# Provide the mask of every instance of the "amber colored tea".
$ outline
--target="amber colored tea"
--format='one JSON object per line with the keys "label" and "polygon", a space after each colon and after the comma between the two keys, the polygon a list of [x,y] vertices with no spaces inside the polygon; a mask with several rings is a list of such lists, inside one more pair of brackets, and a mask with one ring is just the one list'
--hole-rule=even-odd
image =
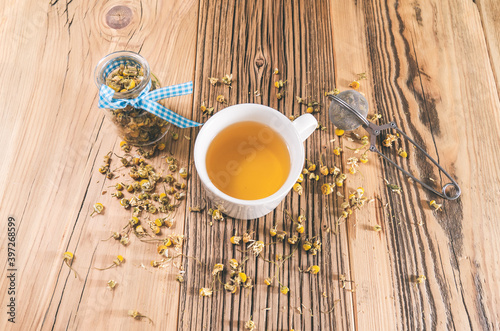
{"label": "amber colored tea", "polygon": [[207,151],[206,160],[206,167],[209,178],[218,189],[232,197],[247,200],[255,200],[267,197],[275,193],[285,182],[290,172],[290,157],[287,145],[281,135],[266,125],[258,122],[246,121],[233,124],[222,130],[212,141]]}

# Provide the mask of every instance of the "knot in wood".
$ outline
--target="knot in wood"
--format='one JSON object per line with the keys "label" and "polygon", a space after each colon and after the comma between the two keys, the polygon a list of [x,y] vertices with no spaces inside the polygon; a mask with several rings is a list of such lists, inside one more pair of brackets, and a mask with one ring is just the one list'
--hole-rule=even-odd
{"label": "knot in wood", "polygon": [[262,67],[264,65],[265,61],[265,59],[263,57],[259,57],[255,59],[255,63],[258,68]]}
{"label": "knot in wood", "polygon": [[106,22],[109,27],[113,29],[121,29],[129,25],[132,19],[133,13],[129,7],[121,5],[119,5],[111,8],[106,14]]}

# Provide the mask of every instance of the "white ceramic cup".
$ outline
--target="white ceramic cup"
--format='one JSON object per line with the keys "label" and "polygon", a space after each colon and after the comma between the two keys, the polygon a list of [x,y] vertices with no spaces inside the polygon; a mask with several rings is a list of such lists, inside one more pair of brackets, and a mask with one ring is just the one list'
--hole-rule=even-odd
{"label": "white ceramic cup", "polygon": [[[266,215],[275,209],[293,187],[302,171],[305,159],[303,142],[316,130],[318,122],[311,114],[305,114],[292,121],[278,111],[266,106],[258,104],[238,104],[224,109],[218,112],[205,123],[197,136],[194,148],[194,159],[196,169],[209,199],[227,215],[238,219],[253,219]],[[212,141],[222,130],[231,125],[242,121],[253,121],[265,124],[281,135],[287,145],[290,156],[290,171],[285,182],[278,191],[268,197],[256,200],[245,200],[232,197],[219,190],[211,181],[208,175],[206,167],[206,157],[207,151]]]}

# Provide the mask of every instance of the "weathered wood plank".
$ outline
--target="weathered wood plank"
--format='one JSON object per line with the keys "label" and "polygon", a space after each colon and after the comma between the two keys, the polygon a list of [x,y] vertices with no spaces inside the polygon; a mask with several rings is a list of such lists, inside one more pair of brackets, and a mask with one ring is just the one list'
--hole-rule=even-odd
{"label": "weathered wood plank", "polygon": [[[16,218],[18,225],[18,306],[16,327],[20,329],[100,329],[171,328],[176,326],[179,288],[175,278],[175,270],[144,270],[140,266],[157,257],[156,247],[136,242],[126,249],[115,241],[101,242],[112,232],[122,228],[131,213],[118,206],[106,179],[96,171],[109,150],[119,151],[119,140],[112,126],[97,107],[97,89],[93,81],[93,69],[101,57],[113,51],[125,49],[140,52],[149,62],[153,71],[165,86],[191,80],[194,72],[198,2],[192,1],[157,3],[153,1],[92,3],[79,1],[43,3],[26,1],[15,5],[5,4],[6,24],[2,25],[2,34],[11,46],[2,49],[0,65],[7,78],[16,82],[3,89],[1,93],[10,112],[2,112],[1,144],[3,153],[10,161],[2,163],[2,197],[1,202],[2,220],[7,213]],[[116,5],[124,5],[131,9],[132,16],[129,24],[121,29],[113,29],[106,25],[106,13]],[[192,109],[192,95],[164,101],[170,108],[190,117]],[[172,148],[182,163],[188,164],[188,152],[191,142],[182,137]],[[76,258],[74,267],[80,276],[77,280],[63,263],[62,254],[67,250],[74,252]],[[109,264],[119,253],[127,259],[122,268],[99,272],[93,268]],[[152,318],[156,326],[136,321],[127,316],[128,309],[136,309]],[[98,200],[106,206],[104,216],[89,217],[92,206]],[[106,290],[106,282],[113,277],[119,284],[116,292]],[[173,231],[183,233],[183,210]],[[158,167],[166,168],[164,159],[154,161]],[[1,318],[0,329],[6,329],[7,321]],[[6,293],[6,282],[2,281],[2,293]],[[112,167],[118,167],[119,160],[114,158]]]}
{"label": "weathered wood plank", "polygon": [[[245,321],[252,317],[259,329],[349,329],[353,327],[351,294],[339,289],[338,272],[349,273],[347,239],[344,235],[336,236],[324,230],[334,228],[335,216],[325,212],[324,205],[327,200],[319,192],[320,183],[310,182],[305,184],[306,194],[301,197],[291,193],[274,213],[256,221],[229,220],[209,226],[206,215],[192,215],[186,223],[185,234],[189,239],[185,252],[207,262],[201,271],[192,260],[186,262],[187,285],[182,291],[180,303],[179,327],[184,329],[204,327],[218,329],[241,329]],[[215,103],[216,96],[222,93],[231,104],[253,102],[269,105],[289,116],[303,114],[306,107],[297,104],[295,96],[309,97],[319,101],[323,108],[318,120],[324,124],[328,123],[324,91],[334,88],[334,69],[333,43],[327,1],[308,5],[297,1],[292,5],[273,1],[232,3],[203,1],[200,9],[199,32],[196,73],[195,107],[204,101],[217,109],[224,108]],[[215,263],[225,263],[232,258],[241,260],[243,255],[228,241],[232,235],[254,232],[254,239],[270,243],[269,229],[274,225],[293,233],[293,225],[283,216],[286,209],[297,218],[302,208],[307,218],[306,232],[309,237],[317,236],[323,243],[323,252],[314,258],[298,250],[279,272],[280,281],[291,288],[288,296],[280,294],[277,285],[267,288],[263,280],[274,275],[274,267],[260,259],[251,256],[246,267],[247,275],[257,281],[252,291],[244,289],[235,295],[216,291],[213,298],[198,298],[199,287],[211,287],[211,271]],[[331,133],[317,131],[306,143],[307,157],[319,162],[320,146],[327,144]],[[267,246],[262,256],[273,261],[276,253],[289,254],[291,249],[287,243]],[[208,77],[220,77],[230,73],[236,78],[232,90],[220,84],[215,87],[209,84]],[[193,176],[190,184],[192,204],[203,193],[197,176]],[[319,264],[324,271],[316,276],[299,273],[298,268],[304,269],[313,264]],[[278,79],[287,80],[284,98],[278,101],[274,84]],[[278,67],[279,75],[271,74]],[[322,230],[322,219],[327,226]],[[339,298],[342,302],[333,308]]]}
{"label": "weathered wood plank", "polygon": [[[356,229],[350,233],[351,263],[358,288],[356,294],[359,329],[420,329],[428,328],[447,329],[495,329],[498,318],[493,308],[498,289],[481,268],[484,262],[475,252],[499,249],[493,240],[475,241],[471,231],[480,231],[484,226],[498,234],[498,228],[491,223],[492,207],[489,196],[498,196],[498,174],[491,176],[479,175],[478,171],[494,174],[499,161],[492,159],[487,150],[498,138],[498,104],[495,85],[478,16],[473,3],[462,1],[448,4],[440,2],[418,1],[411,3],[365,1],[347,5],[335,1],[333,7],[345,12],[342,17],[333,16],[335,42],[348,56],[337,56],[338,77],[354,76],[356,72],[367,71],[369,78],[361,87],[368,97],[374,112],[382,113],[381,123],[393,120],[431,154],[458,180],[463,192],[461,198],[455,202],[444,202],[444,212],[432,212],[427,203],[436,196],[407,180],[387,163],[377,161],[364,171],[365,179],[359,183],[381,200],[377,208],[355,214]],[[447,183],[445,176],[439,174],[431,163],[407,146],[410,158],[397,161],[420,178],[434,178],[439,185]],[[385,188],[382,177],[404,188],[401,196],[390,192]],[[487,163],[481,169],[471,166],[479,155]],[[413,279],[423,273],[428,281],[417,286]],[[346,26],[358,38],[353,40],[340,30]],[[377,222],[383,227],[379,235],[369,229]],[[479,224],[473,221],[478,208],[482,216]],[[483,281],[491,286],[487,296],[482,288]],[[476,194],[485,198],[478,207]],[[488,134],[477,135],[474,128]]]}
{"label": "weathered wood plank", "polygon": [[478,0],[473,2],[475,3],[481,19],[481,25],[486,43],[489,59],[489,64],[492,68],[495,79],[497,92],[499,91],[500,81],[500,66],[499,62],[500,56],[500,22],[498,18],[500,15],[500,4],[496,1],[490,1]]}

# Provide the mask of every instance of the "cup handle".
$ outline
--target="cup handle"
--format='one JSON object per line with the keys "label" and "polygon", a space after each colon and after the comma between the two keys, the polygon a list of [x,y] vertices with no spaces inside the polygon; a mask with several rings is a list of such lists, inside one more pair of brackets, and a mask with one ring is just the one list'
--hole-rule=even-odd
{"label": "cup handle", "polygon": [[304,114],[297,118],[292,122],[292,124],[298,133],[301,140],[304,141],[316,130],[318,123],[316,119],[313,115],[309,114]]}

